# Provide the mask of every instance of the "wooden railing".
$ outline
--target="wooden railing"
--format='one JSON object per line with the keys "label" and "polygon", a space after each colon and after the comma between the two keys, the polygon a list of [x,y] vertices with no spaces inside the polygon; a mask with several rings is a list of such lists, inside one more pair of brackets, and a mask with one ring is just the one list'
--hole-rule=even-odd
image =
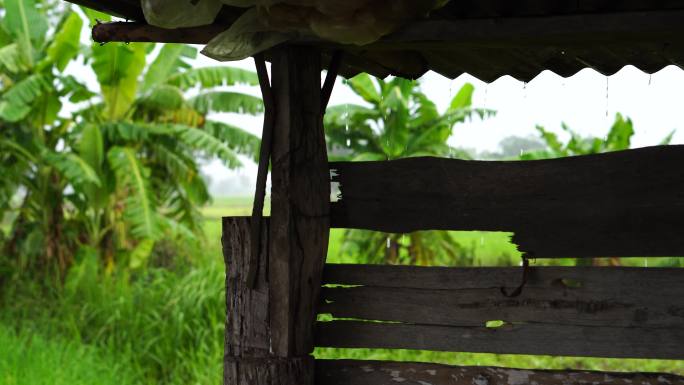
{"label": "wooden railing", "polygon": [[684,359],[684,270],[676,268],[536,267],[530,269],[528,282],[520,295],[514,298],[506,297],[500,288],[513,288],[519,284],[520,268],[455,268],[367,265],[325,265],[324,284],[333,286],[323,288],[319,313],[332,315],[336,320],[317,323],[316,345],[324,347],[414,349],[440,351],[601,357]]}

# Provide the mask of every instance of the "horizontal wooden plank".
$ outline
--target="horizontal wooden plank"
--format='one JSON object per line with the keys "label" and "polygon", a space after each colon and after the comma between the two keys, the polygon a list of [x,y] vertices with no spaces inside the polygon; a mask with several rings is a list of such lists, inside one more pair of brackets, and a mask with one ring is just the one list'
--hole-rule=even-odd
{"label": "horizontal wooden plank", "polygon": [[[622,293],[616,287],[612,296],[604,292],[593,293],[589,290],[570,288],[558,284],[558,287],[540,288],[525,288],[520,296],[513,298],[504,297],[498,288],[450,290],[436,290],[368,287],[338,288],[324,288],[319,313],[331,314],[334,318],[348,318],[422,324],[464,326],[485,326],[488,321],[504,321],[512,323],[528,323],[532,322],[549,324],[618,327],[664,327],[684,329],[684,307],[680,301],[684,296],[684,290],[678,287],[678,297],[669,296],[661,297],[658,292],[651,292],[649,298],[645,295],[634,296],[632,290]],[[677,302],[670,302],[673,297]]]}
{"label": "horizontal wooden plank", "polygon": [[316,329],[316,346],[323,347],[352,348],[378,348],[506,354],[526,354],[537,355],[669,359],[684,359],[684,329],[672,328],[595,327],[540,324],[507,324],[498,328],[442,326],[352,321],[317,322]]}
{"label": "horizontal wooden plank", "polygon": [[[366,286],[447,290],[510,287],[516,287],[520,283],[522,267],[435,267],[355,264],[326,264],[323,276],[323,284],[331,285]],[[550,288],[559,278],[573,281],[581,285],[581,289],[598,291],[603,290],[610,294],[613,287],[618,287],[620,291],[631,290],[636,296],[640,293],[657,292],[663,295],[666,288],[673,288],[676,294],[684,284],[684,269],[676,268],[595,267],[578,266],[574,267],[534,267],[530,268],[527,288]]]}
{"label": "horizontal wooden plank", "polygon": [[398,233],[433,229],[499,231],[514,232],[513,242],[529,255],[538,258],[557,257],[670,256],[684,256],[684,238],[680,235],[684,226],[684,174],[680,171],[684,160],[684,146],[659,146],[633,150],[558,159],[531,161],[471,161],[435,158],[412,158],[381,162],[336,162],[329,165],[334,172],[333,181],[340,182],[341,200],[332,203],[331,222],[332,227],[356,228]]}
{"label": "horizontal wooden plank", "polygon": [[684,269],[672,268],[586,267],[530,267],[527,284],[519,297],[511,298],[503,296],[500,290],[503,286],[509,293],[520,284],[522,268],[458,268],[370,265],[340,265],[328,264],[324,271],[324,282],[333,287],[325,287],[318,312],[331,314],[337,318],[350,318],[426,324],[463,326],[484,326],[487,321],[501,320],[513,323],[530,322],[574,325],[620,327],[678,327],[684,329]]}
{"label": "horizontal wooden plank", "polygon": [[520,385],[528,384],[555,385],[671,385],[684,383],[684,377],[663,373],[625,373],[573,370],[536,370],[478,366],[454,366],[426,363],[378,361],[334,360],[316,360],[315,385],[395,385],[399,383],[403,385]]}

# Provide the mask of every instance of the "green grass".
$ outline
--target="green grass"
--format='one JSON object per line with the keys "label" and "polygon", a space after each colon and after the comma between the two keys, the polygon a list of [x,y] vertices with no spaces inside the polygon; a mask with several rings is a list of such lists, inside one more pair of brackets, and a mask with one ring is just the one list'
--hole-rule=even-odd
{"label": "green grass", "polygon": [[107,385],[130,384],[134,383],[134,376],[127,366],[128,362],[126,358],[122,357],[122,352],[112,353],[86,345],[80,343],[76,340],[56,339],[48,339],[28,328],[17,333],[5,325],[0,324],[0,384],[7,385]]}

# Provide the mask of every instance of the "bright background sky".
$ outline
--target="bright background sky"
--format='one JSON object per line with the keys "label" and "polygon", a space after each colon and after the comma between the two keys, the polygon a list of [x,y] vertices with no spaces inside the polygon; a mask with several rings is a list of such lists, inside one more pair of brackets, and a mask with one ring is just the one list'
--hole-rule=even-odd
{"label": "bright background sky", "polygon": [[[527,136],[536,134],[535,125],[540,125],[563,136],[560,127],[562,121],[582,135],[605,136],[617,112],[633,119],[636,133],[633,139],[633,147],[641,147],[657,144],[673,130],[677,130],[672,144],[684,144],[684,126],[680,112],[684,109],[682,98],[684,91],[684,71],[671,65],[652,75],[644,73],[632,66],[628,66],[609,78],[591,69],[585,69],[566,79],[547,70],[526,84],[507,75],[487,84],[467,74],[451,80],[432,72],[426,74],[420,79],[422,91],[436,103],[440,111],[444,111],[455,93],[467,82],[473,83],[476,90],[473,99],[473,106],[497,110],[497,116],[482,121],[477,120],[455,125],[451,145],[482,151],[496,151],[499,141],[508,136]],[[228,170],[218,160],[211,162],[203,167],[204,172],[211,177],[213,186],[236,184],[244,186],[238,193],[250,194],[256,172],[256,165],[246,158],[242,170]],[[224,120],[260,136],[262,118],[234,114],[223,114],[213,117]],[[362,103],[361,99],[342,84],[339,78],[331,97],[330,105],[345,103]],[[75,65],[68,70],[81,79],[85,79],[92,89],[97,89],[94,74],[86,67]],[[213,66],[219,63],[200,55],[192,64],[198,66]],[[253,70],[253,60],[249,60],[224,64]],[[238,87],[238,91],[259,95],[258,87]]]}

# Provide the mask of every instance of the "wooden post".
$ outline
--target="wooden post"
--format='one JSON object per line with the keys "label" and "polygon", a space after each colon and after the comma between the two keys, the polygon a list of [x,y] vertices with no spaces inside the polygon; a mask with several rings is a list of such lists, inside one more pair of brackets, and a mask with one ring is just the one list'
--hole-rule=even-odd
{"label": "wooden post", "polygon": [[250,224],[248,218],[224,218],[223,238],[227,272],[226,285],[227,316],[226,327],[226,347],[224,361],[224,385],[313,385],[314,361],[312,355],[314,322],[328,243],[330,182],[321,110],[320,54],[315,48],[288,46],[273,52],[271,69],[275,116],[272,149],[272,175],[271,218],[263,222],[258,267],[254,286],[250,290],[245,281],[250,255]]}
{"label": "wooden post", "polygon": [[280,357],[308,357],[313,350],[313,330],[323,268],[327,251],[329,230],[330,182],[321,110],[321,66],[320,51],[311,47],[287,46],[273,53],[271,72],[276,115],[276,120],[272,146],[272,182],[269,268],[270,298],[270,322],[273,353]]}
{"label": "wooden post", "polygon": [[[271,353],[271,333],[269,323],[269,295],[270,291],[265,268],[259,269],[253,288],[247,286],[246,277],[251,255],[251,217],[223,217],[223,250],[226,267],[226,318],[224,364],[224,385],[281,385],[308,384],[313,381],[312,358],[307,356],[301,358],[277,357]],[[264,217],[259,258],[259,266],[266,266],[268,258],[268,219]]]}

